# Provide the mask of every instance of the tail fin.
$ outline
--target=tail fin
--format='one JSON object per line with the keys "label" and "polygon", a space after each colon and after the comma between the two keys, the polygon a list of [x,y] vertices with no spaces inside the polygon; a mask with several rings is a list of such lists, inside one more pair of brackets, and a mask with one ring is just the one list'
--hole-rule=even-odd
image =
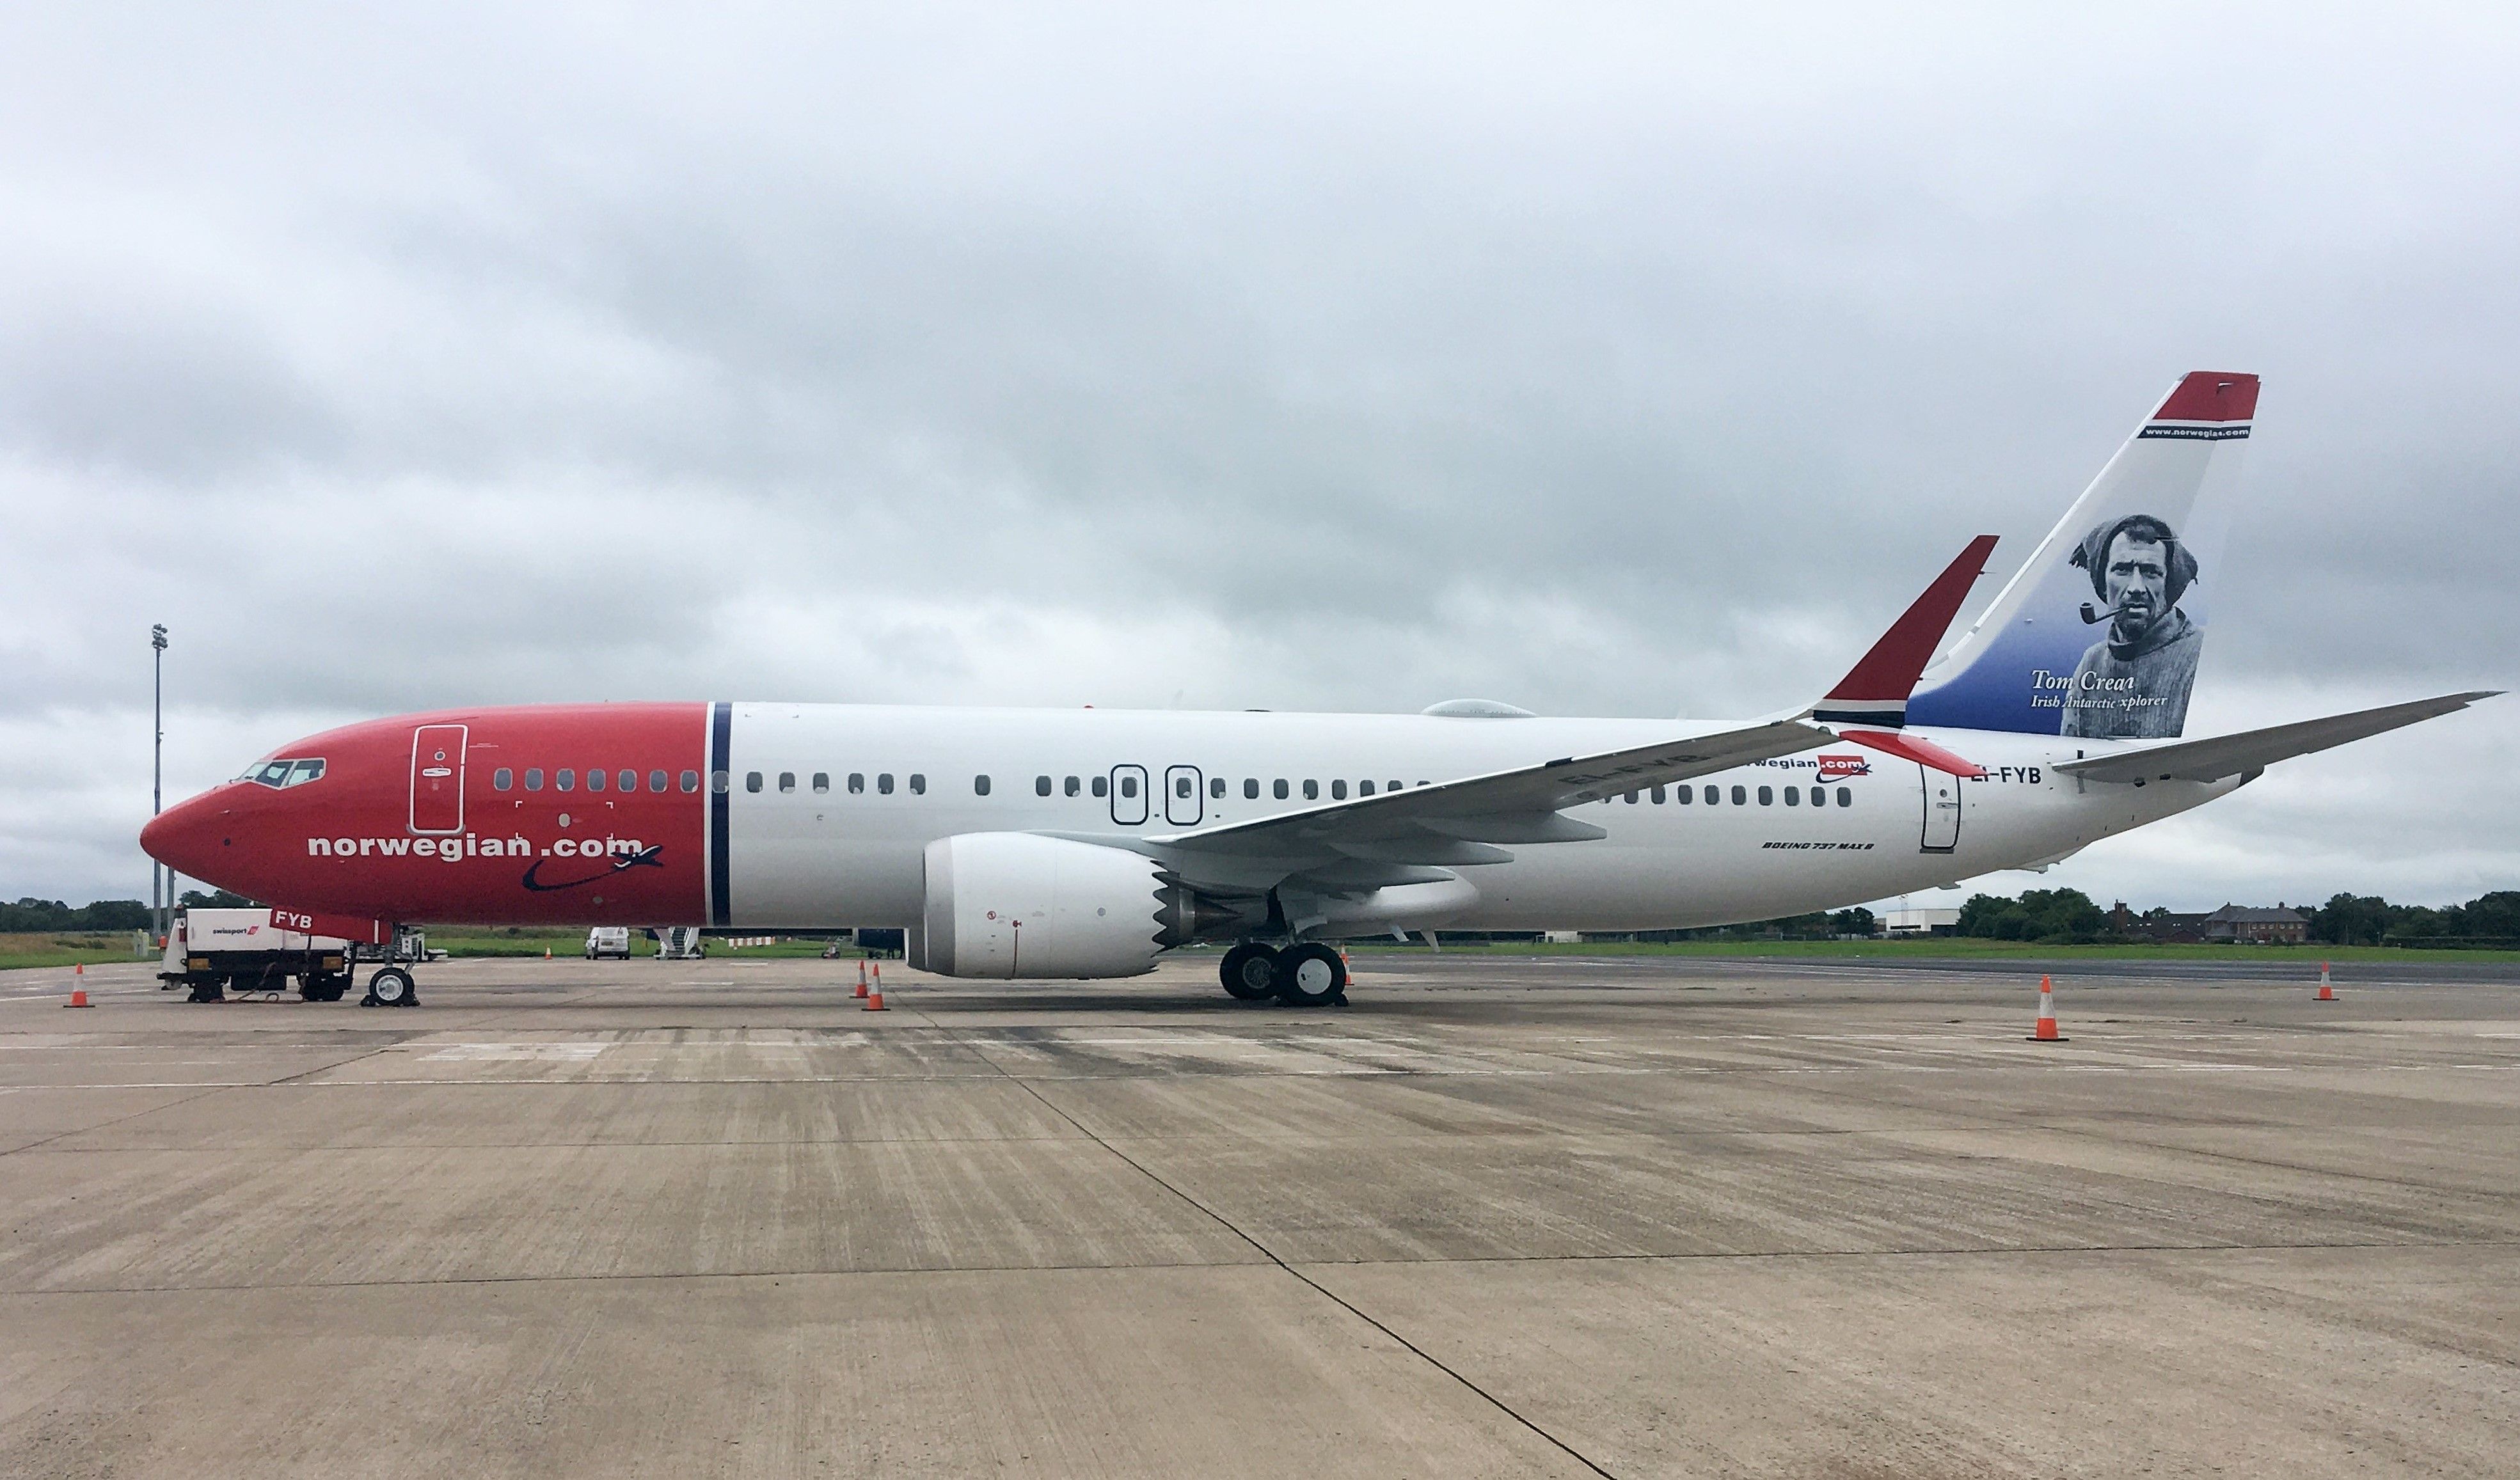
{"label": "tail fin", "polygon": [[2224,515],[2221,497],[2235,478],[2260,388],[2255,375],[2195,372],[2186,375],[2118,452],[1952,651],[1924,674],[1907,706],[1908,724],[2088,737],[2175,738],[2182,734],[2207,620],[2202,589],[2214,577]]}

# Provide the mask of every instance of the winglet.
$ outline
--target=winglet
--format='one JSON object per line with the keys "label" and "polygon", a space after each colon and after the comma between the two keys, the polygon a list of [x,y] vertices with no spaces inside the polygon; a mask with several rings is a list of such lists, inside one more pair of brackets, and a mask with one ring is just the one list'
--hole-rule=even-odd
{"label": "winglet", "polygon": [[1907,699],[1975,581],[1982,574],[1998,537],[1981,534],[1966,547],[1811,712],[1811,719],[1823,724],[1854,724],[1896,730],[1905,724]]}

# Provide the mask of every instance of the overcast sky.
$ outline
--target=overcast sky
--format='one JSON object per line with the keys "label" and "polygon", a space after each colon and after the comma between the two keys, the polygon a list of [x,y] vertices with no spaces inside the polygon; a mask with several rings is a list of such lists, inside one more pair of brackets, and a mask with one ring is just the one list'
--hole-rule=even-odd
{"label": "overcast sky", "polygon": [[[2190,735],[2518,680],[2520,44],[2492,8],[2102,7],[478,7],[17,6],[0,30],[0,897],[145,896],[150,622],[167,623],[169,800],[301,734],[376,714],[472,702],[664,697],[1408,710],[1471,695],[1562,714],[1743,716],[1808,702],[1973,532],[1999,532],[2007,573],[2181,371],[2213,367],[2267,378]],[[2238,796],[1991,889],[2057,885],[2178,909],[2365,891],[2435,903],[2520,884],[2507,701],[2274,771]]]}

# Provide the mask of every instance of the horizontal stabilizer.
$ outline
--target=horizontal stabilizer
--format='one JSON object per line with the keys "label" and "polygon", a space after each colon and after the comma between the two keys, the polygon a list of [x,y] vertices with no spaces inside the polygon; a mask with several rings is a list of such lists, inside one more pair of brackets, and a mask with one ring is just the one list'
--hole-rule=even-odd
{"label": "horizontal stabilizer", "polygon": [[2155,781],[2210,782],[2260,771],[2274,762],[2315,752],[2460,710],[2479,699],[2497,695],[2498,690],[2458,694],[2237,734],[2059,763],[2052,769],[2092,781],[2125,783]]}
{"label": "horizontal stabilizer", "polygon": [[1914,762],[1925,767],[1965,779],[1982,779],[1988,774],[1985,768],[1967,760],[1918,736],[1849,729],[1839,731],[1843,739],[1856,744]]}

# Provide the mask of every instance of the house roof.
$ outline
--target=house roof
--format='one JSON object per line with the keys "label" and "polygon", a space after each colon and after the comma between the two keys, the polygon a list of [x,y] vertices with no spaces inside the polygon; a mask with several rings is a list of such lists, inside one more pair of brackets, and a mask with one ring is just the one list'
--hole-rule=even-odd
{"label": "house roof", "polygon": [[2307,918],[2288,908],[2244,907],[2228,904],[2203,919],[2229,923],[2307,923]]}

